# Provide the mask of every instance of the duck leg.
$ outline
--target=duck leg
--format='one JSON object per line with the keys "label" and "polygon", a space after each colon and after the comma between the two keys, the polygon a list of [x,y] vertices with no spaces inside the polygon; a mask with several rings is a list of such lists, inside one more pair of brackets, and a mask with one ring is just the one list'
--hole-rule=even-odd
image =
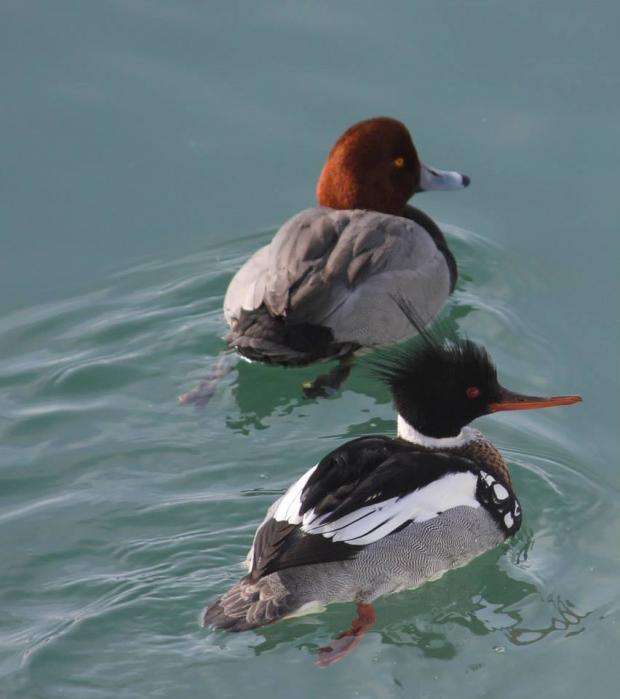
{"label": "duck leg", "polygon": [[365,633],[367,629],[374,625],[376,618],[374,608],[369,603],[357,602],[357,616],[353,621],[350,629],[341,633],[327,646],[319,648],[317,657],[315,664],[321,667],[326,667],[337,662],[350,652],[359,642]]}
{"label": "duck leg", "polygon": [[305,397],[310,398],[327,397],[334,394],[342,385],[349,375],[355,360],[354,353],[351,352],[340,358],[337,365],[329,373],[322,374],[312,381],[305,382],[302,387]]}
{"label": "duck leg", "polygon": [[178,402],[185,405],[192,404],[198,407],[204,406],[211,398],[215,392],[220,382],[233,368],[236,363],[236,357],[230,352],[223,352],[217,358],[205,377],[194,388],[178,397]]}

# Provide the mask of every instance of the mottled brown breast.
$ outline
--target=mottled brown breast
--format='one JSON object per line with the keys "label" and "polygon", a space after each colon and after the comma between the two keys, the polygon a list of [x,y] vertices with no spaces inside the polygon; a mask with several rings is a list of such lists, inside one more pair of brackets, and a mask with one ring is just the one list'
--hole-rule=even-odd
{"label": "mottled brown breast", "polygon": [[511,479],[508,466],[503,457],[493,444],[483,438],[483,439],[472,441],[455,450],[460,455],[473,461],[486,471],[506,482],[511,486]]}

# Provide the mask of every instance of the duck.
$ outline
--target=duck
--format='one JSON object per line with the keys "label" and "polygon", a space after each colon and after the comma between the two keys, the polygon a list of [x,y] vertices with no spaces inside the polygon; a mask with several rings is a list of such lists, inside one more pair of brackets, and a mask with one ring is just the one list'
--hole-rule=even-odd
{"label": "duck", "polygon": [[305,394],[312,397],[332,394],[348,376],[357,350],[398,342],[410,336],[411,328],[391,299],[398,294],[414,304],[425,324],[435,317],[455,287],[458,274],[457,263],[438,225],[425,213],[407,203],[415,193],[433,190],[459,190],[468,186],[471,178],[457,172],[440,170],[422,164],[409,131],[403,123],[391,117],[377,117],[358,122],[346,130],[331,148],[316,185],[317,206],[301,211],[282,225],[269,244],[259,249],[235,274],[226,291],[223,307],[229,330],[226,339],[229,347],[237,350],[246,359],[284,366],[301,366],[328,359],[338,359],[337,367],[331,373],[305,385]]}
{"label": "duck", "polygon": [[375,372],[390,388],[397,415],[397,436],[373,435],[359,437],[339,446],[302,475],[272,504],[255,534],[246,562],[249,572],[205,610],[203,621],[206,626],[235,632],[258,628],[287,618],[317,612],[330,603],[356,602],[358,612],[350,627],[317,653],[317,665],[332,665],[350,652],[376,620],[372,602],[381,596],[415,588],[509,540],[521,527],[522,512],[506,461],[496,447],[469,423],[492,413],[567,405],[582,401],[579,395],[540,397],[514,393],[499,384],[496,367],[484,347],[468,340],[441,341],[421,328],[415,347],[400,347],[374,361]]}

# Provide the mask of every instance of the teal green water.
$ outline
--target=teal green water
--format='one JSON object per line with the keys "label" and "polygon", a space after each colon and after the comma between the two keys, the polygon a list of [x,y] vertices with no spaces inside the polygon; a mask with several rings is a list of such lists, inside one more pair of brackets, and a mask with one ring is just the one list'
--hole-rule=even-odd
{"label": "teal green water", "polygon": [[[1,104],[0,313],[0,697],[22,698],[357,697],[617,697],[620,642],[620,482],[617,444],[620,384],[618,374],[620,70],[618,3],[607,1],[257,3],[142,0],[95,2],[0,1]],[[299,386],[314,370],[282,370],[241,363],[225,379],[205,411],[177,406],[176,396],[200,380],[223,347],[222,296],[235,269],[289,216],[313,202],[314,182],[333,139],[351,122],[379,113],[406,121],[426,162],[472,175],[467,192],[420,195],[415,202],[443,224],[462,269],[457,292],[444,313],[450,323],[491,350],[505,384],[524,393],[582,393],[583,405],[487,418],[476,423],[508,455],[525,522],[515,540],[425,587],[378,601],[378,623],[352,655],[325,671],[313,667],[313,652],[350,624],[353,605],[335,605],[324,613],[233,636],[199,628],[200,609],[236,580],[254,529],[271,500],[320,456],[353,436],[396,428],[388,394],[372,380],[363,361],[339,395],[321,403],[301,400]]]}

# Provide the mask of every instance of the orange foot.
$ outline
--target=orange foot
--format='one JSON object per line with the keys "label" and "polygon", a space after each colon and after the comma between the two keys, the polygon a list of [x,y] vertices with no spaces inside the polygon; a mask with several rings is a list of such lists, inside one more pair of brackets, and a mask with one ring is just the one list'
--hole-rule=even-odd
{"label": "orange foot", "polygon": [[368,628],[375,624],[376,618],[374,608],[369,604],[358,602],[357,607],[358,616],[353,621],[350,629],[339,634],[331,644],[327,646],[319,648],[317,657],[315,664],[320,667],[327,667],[339,661],[353,649],[358,644]]}

